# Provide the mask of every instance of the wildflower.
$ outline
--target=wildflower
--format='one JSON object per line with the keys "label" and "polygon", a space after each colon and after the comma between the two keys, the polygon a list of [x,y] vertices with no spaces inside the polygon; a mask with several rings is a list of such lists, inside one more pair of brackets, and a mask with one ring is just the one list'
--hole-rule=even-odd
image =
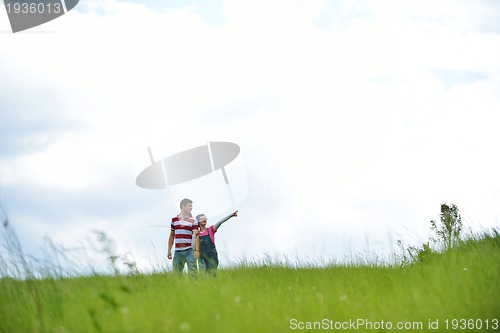
{"label": "wildflower", "polygon": [[186,323],[184,322],[180,324],[179,328],[181,331],[185,331],[190,330],[190,326],[189,323]]}

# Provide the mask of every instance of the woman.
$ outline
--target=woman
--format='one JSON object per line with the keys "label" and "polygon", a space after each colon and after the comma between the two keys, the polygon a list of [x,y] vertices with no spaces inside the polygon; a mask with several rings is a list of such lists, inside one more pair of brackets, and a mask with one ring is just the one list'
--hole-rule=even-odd
{"label": "woman", "polygon": [[196,216],[200,229],[199,235],[200,245],[200,258],[199,256],[200,269],[201,269],[215,276],[218,265],[219,264],[217,251],[215,245],[215,234],[220,226],[229,219],[233,217],[237,217],[238,210],[219,221],[214,225],[207,228],[207,219],[205,214],[200,214]]}

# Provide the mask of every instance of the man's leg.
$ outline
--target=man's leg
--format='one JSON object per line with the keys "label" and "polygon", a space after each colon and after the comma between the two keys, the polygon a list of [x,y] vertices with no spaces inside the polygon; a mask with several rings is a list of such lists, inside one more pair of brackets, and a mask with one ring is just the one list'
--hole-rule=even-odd
{"label": "man's leg", "polygon": [[188,272],[191,277],[196,277],[196,269],[197,271],[196,262],[194,257],[194,253],[191,249],[184,252],[186,252],[186,256],[185,259],[187,263],[188,267]]}
{"label": "man's leg", "polygon": [[174,252],[173,263],[173,268],[174,272],[181,273],[182,273],[183,268],[185,263],[184,253],[182,252]]}

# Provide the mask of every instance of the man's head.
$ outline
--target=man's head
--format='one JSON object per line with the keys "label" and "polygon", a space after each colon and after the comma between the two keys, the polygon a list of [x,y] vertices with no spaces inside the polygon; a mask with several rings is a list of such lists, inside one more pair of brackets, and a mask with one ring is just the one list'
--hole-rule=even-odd
{"label": "man's head", "polygon": [[181,199],[180,205],[181,211],[188,214],[191,214],[192,208],[192,200],[186,198],[182,200]]}

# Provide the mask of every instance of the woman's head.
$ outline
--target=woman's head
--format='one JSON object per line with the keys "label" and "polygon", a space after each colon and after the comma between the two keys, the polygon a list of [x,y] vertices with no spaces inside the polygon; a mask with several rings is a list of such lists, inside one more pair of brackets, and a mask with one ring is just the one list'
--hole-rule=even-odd
{"label": "woman's head", "polygon": [[199,214],[196,216],[196,220],[197,220],[199,225],[202,226],[200,225],[206,226],[207,220],[206,216],[204,215],[206,214]]}

